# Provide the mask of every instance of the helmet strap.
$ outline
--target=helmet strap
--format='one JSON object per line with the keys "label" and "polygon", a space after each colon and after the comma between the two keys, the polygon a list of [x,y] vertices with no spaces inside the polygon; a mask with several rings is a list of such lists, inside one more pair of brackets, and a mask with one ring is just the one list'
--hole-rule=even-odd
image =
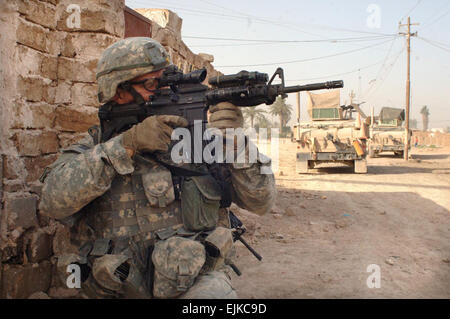
{"label": "helmet strap", "polygon": [[124,90],[128,92],[132,95],[134,99],[137,104],[141,104],[145,103],[145,101],[142,95],[138,92],[135,89],[129,82],[124,82],[119,85],[123,90]]}

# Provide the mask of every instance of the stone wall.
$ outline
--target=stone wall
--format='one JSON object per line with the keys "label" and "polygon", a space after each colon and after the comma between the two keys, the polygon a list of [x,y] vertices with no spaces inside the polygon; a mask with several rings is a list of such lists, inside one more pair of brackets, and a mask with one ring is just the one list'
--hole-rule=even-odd
{"label": "stone wall", "polygon": [[206,68],[207,72],[206,84],[209,77],[217,76],[220,73],[214,69],[213,65],[211,64],[214,60],[214,56],[204,53],[194,54],[182,40],[181,34],[182,20],[178,15],[171,11],[166,9],[136,9],[136,11],[152,21],[152,38],[160,42],[165,47],[172,59],[172,62],[185,73],[203,68]]}
{"label": "stone wall", "polygon": [[411,141],[412,145],[414,145],[416,136],[418,139],[418,144],[421,145],[433,145],[442,147],[446,146],[450,146],[450,133],[434,132],[426,132],[413,130],[413,135]]}
{"label": "stone wall", "polygon": [[[58,157],[58,151],[84,136],[88,128],[98,122],[97,113],[98,103],[96,95],[95,70],[98,59],[105,48],[124,36],[124,0],[0,0],[0,121],[0,198],[1,202],[0,223],[0,298],[47,298],[78,297],[78,290],[65,288],[55,275],[57,257],[68,252],[75,252],[69,241],[69,229],[57,222],[40,215],[37,209],[42,185],[38,180],[44,169]],[[177,65],[185,71],[206,67],[210,76],[217,74],[212,65],[213,56],[193,54],[181,40],[181,19],[171,11],[152,9],[152,37],[162,42]],[[77,10],[79,10],[79,26],[77,22]]]}
{"label": "stone wall", "polygon": [[[53,288],[52,271],[55,266],[55,257],[70,248],[67,241],[68,230],[58,223],[39,215],[37,209],[41,185],[38,179],[45,167],[56,159],[60,148],[68,145],[85,134],[87,128],[96,123],[98,102],[96,97],[95,70],[99,56],[106,47],[124,36],[123,0],[1,0],[0,5],[0,55],[1,59],[0,80],[0,111],[1,121],[0,168],[2,209],[0,219],[0,255],[1,261],[0,278],[1,298],[27,298],[35,292],[45,292],[55,297],[74,293]],[[76,9],[67,11],[71,4],[78,4],[80,25],[76,24]]]}

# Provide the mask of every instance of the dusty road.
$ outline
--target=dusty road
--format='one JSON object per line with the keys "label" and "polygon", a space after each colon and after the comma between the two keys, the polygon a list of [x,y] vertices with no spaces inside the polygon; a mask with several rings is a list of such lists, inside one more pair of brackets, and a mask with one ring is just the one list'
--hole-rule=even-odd
{"label": "dusty road", "polygon": [[[248,226],[247,239],[264,258],[260,263],[239,243],[237,263],[242,271],[242,277],[234,276],[233,281],[240,298],[450,298],[450,148],[412,150],[413,160],[407,163],[400,159],[387,155],[368,161],[369,171],[366,175],[353,174],[350,167],[315,169],[310,175],[299,175],[295,173],[295,145],[288,143],[280,146],[280,169],[276,176],[278,195],[276,206],[272,213],[259,217],[234,206],[234,210]],[[380,265],[381,288],[368,288],[366,281],[369,275],[367,267],[372,264]]]}

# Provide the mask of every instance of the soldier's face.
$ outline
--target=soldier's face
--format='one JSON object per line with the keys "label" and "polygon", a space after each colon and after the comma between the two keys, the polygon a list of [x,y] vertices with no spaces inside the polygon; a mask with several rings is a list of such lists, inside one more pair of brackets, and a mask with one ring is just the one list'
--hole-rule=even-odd
{"label": "soldier's face", "polygon": [[[135,90],[142,96],[145,101],[150,101],[150,97],[155,94],[153,91],[157,89],[158,85],[158,79],[163,75],[164,69],[161,70],[145,74],[137,77],[129,81],[132,85]],[[128,92],[118,87],[118,91],[114,99],[117,103],[121,104],[125,104],[133,102],[134,100],[133,96]]]}

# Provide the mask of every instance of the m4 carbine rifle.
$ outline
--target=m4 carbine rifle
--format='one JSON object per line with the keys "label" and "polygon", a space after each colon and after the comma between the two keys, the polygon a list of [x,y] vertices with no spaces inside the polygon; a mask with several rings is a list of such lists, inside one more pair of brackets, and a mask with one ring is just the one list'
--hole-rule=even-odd
{"label": "m4 carbine rifle", "polygon": [[[150,101],[140,104],[116,105],[112,103],[108,103],[100,107],[99,112],[102,134],[102,141],[106,141],[114,135],[122,132],[142,121],[147,117],[155,115],[177,115],[186,118],[189,124],[188,128],[193,138],[193,128],[195,120],[202,120],[202,135],[206,128],[207,120],[207,113],[209,106],[226,101],[240,107],[249,107],[264,104],[270,105],[274,102],[277,96],[287,97],[287,93],[328,89],[343,88],[343,81],[332,81],[305,85],[291,86],[286,87],[282,68],[277,69],[269,81],[266,73],[242,71],[236,74],[216,76],[209,79],[211,87],[201,84],[205,79],[207,74],[206,69],[201,69],[185,74],[178,70],[176,66],[170,65],[159,80],[158,88]],[[281,84],[271,84],[277,75],[281,79]]]}

